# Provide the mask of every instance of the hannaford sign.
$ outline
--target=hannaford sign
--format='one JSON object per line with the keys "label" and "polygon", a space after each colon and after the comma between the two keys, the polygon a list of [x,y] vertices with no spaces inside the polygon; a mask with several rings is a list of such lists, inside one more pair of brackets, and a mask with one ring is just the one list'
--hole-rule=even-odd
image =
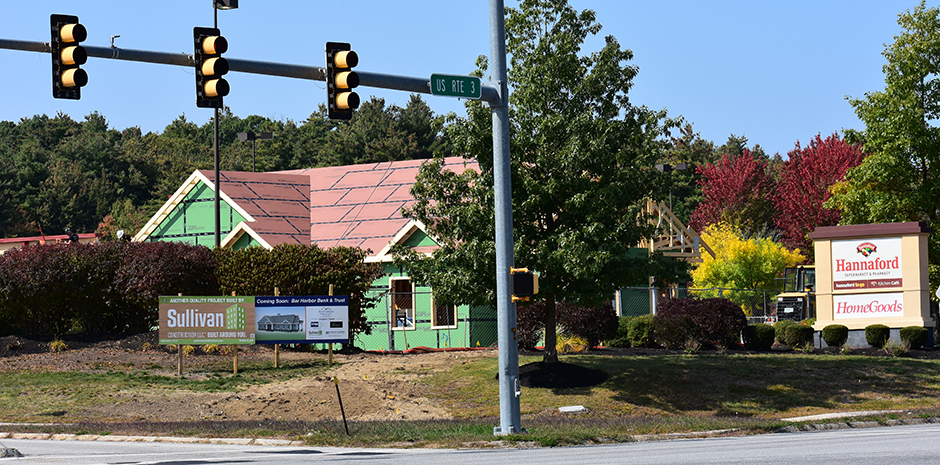
{"label": "hannaford sign", "polygon": [[159,302],[159,344],[165,345],[234,344],[255,344],[254,316],[255,298],[242,296],[223,297],[215,296],[188,296],[182,297],[162,296]]}
{"label": "hannaford sign", "polygon": [[903,317],[903,292],[889,293],[847,294],[833,296],[834,310],[834,319],[857,318]]}
{"label": "hannaford sign", "polygon": [[910,222],[906,223],[875,224],[820,227],[808,236],[814,241],[816,272],[816,330],[821,330],[826,326],[835,322],[846,326],[852,331],[863,331],[869,324],[878,323],[894,328],[909,326],[930,327],[934,325],[929,312],[929,289],[927,269],[927,239],[932,230],[923,223]]}
{"label": "hannaford sign", "polygon": [[901,237],[888,238],[841,240],[832,240],[833,284],[835,290],[894,288],[902,287]]}

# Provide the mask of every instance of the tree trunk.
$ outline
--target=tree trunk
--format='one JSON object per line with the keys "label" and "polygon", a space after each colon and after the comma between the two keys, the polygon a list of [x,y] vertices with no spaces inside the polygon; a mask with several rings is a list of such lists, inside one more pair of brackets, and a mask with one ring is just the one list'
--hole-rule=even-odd
{"label": "tree trunk", "polygon": [[543,362],[548,362],[553,363],[558,362],[557,345],[556,320],[556,302],[554,293],[546,296],[545,304],[544,327],[544,346]]}

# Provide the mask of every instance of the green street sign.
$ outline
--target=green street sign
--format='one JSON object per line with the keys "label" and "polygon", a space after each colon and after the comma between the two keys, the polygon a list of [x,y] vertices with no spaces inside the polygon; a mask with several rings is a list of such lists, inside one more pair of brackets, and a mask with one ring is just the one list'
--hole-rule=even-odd
{"label": "green street sign", "polygon": [[480,78],[472,76],[458,76],[452,75],[432,74],[430,79],[431,89],[431,94],[436,95],[457,97],[471,99],[481,99],[481,82]]}

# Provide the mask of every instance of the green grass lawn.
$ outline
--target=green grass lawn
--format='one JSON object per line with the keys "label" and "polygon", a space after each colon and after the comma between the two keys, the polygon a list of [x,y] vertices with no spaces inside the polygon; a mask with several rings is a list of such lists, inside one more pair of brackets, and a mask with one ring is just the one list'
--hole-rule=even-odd
{"label": "green grass lawn", "polygon": [[[789,354],[729,354],[721,355],[596,356],[590,355],[562,356],[561,361],[607,372],[606,382],[589,388],[565,389],[523,388],[521,399],[522,425],[529,433],[506,439],[551,445],[632,440],[636,435],[733,429],[743,433],[771,431],[785,424],[781,419],[817,413],[889,409],[904,410],[907,417],[940,417],[940,361],[902,358]],[[481,358],[419,379],[431,397],[438,400],[454,415],[454,420],[402,422],[352,422],[347,437],[342,424],[334,421],[310,422],[250,422],[80,423],[71,427],[40,427],[48,432],[104,432],[114,434],[173,434],[219,436],[273,436],[304,439],[317,445],[404,446],[450,446],[493,441],[492,428],[499,425],[499,399],[496,358]],[[99,401],[111,390],[221,391],[323,372],[324,366],[287,367],[272,375],[268,365],[246,366],[244,373],[234,376],[221,370],[193,379],[149,375],[143,372],[71,373],[11,372],[0,375],[0,412],[6,419],[26,419]],[[570,405],[585,405],[586,413],[560,414],[557,408]],[[9,412],[24,411],[26,399],[33,415],[16,418]],[[534,357],[521,357],[520,364],[541,360]]]}

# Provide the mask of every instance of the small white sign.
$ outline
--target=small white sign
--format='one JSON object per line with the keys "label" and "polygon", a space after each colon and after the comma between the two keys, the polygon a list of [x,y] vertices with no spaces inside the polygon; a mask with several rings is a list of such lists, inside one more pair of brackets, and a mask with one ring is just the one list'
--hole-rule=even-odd
{"label": "small white sign", "polygon": [[903,293],[897,292],[895,293],[855,294],[841,295],[833,295],[833,301],[834,319],[868,318],[903,317]]}

